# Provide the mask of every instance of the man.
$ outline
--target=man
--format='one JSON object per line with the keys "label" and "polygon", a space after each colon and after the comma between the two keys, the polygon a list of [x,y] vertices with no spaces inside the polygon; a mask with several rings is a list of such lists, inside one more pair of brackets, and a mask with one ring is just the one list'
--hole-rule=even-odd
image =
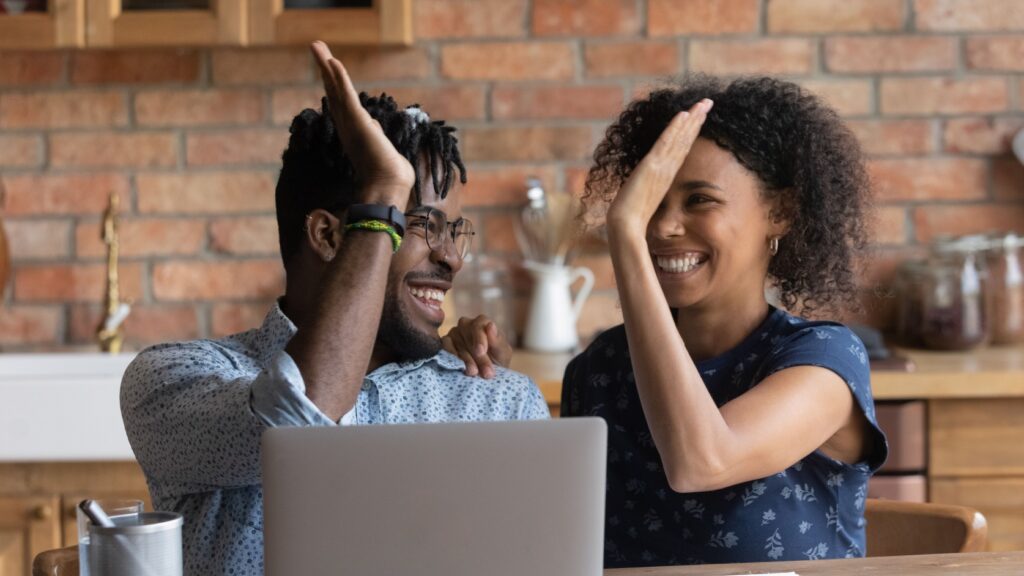
{"label": "man", "polygon": [[185,574],[263,574],[262,506],[259,441],[266,427],[443,421],[547,418],[547,408],[537,388],[524,376],[493,367],[494,379],[471,378],[463,361],[442,349],[438,329],[444,317],[440,303],[460,268],[473,231],[461,214],[458,190],[452,187],[456,169],[465,183],[465,172],[451,128],[432,121],[419,108],[399,109],[390,97],[370,98],[357,95],[343,67],[320,42],[314,45],[327,92],[324,115],[308,109],[295,118],[276,193],[280,245],[286,272],[286,294],[270,311],[260,328],[222,339],[166,344],[145,349],[124,373],[121,397],[123,418],[131,445],[146,475],[155,507],[184,514]]}

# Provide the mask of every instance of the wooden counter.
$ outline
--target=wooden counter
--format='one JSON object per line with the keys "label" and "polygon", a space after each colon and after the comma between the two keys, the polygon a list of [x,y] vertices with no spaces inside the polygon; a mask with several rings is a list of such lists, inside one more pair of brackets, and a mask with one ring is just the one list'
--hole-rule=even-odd
{"label": "wooden counter", "polygon": [[[939,352],[915,350],[902,350],[898,352],[914,361],[915,369],[911,372],[872,370],[872,387],[876,400],[999,398],[1024,398],[1024,346],[985,348],[970,352]],[[513,356],[511,367],[530,376],[536,382],[550,405],[556,406],[560,403],[561,383],[565,367],[572,357],[568,354],[548,354],[517,350]]]}
{"label": "wooden counter", "polygon": [[859,576],[865,574],[912,576],[929,576],[945,574],[963,576],[1016,576],[1024,573],[1024,552],[999,554],[987,553],[910,556],[840,560],[828,560],[747,564],[731,564],[604,570],[605,576],[716,576],[794,572],[800,576]]}

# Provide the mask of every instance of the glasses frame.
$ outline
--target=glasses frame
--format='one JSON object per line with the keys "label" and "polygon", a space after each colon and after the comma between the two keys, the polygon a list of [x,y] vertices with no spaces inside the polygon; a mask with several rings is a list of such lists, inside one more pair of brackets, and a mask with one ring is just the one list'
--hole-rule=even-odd
{"label": "glasses frame", "polygon": [[[441,210],[431,207],[425,209],[421,208],[405,213],[407,224],[406,231],[407,235],[414,230],[422,231],[422,236],[426,242],[429,249],[433,252],[441,252],[447,255],[449,244],[454,254],[461,260],[465,260],[472,248],[473,238],[476,234],[472,220],[461,218],[453,222],[448,220],[446,214]],[[429,230],[429,226],[425,227],[414,226],[414,221],[423,220],[429,223],[432,215],[445,223],[444,230],[441,234],[441,246],[435,246],[437,239],[432,240]],[[465,244],[461,252],[457,248],[458,237],[465,237]],[[464,230],[460,231],[457,227],[466,227],[470,228],[468,232]]]}

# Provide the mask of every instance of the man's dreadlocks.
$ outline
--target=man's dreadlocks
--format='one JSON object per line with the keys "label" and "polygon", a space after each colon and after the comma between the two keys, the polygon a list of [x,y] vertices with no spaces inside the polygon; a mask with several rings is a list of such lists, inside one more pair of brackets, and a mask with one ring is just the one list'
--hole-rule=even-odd
{"label": "man's dreadlocks", "polygon": [[[276,190],[276,207],[281,255],[286,265],[301,246],[305,216],[316,208],[338,213],[355,203],[359,184],[350,160],[343,150],[324,97],[321,112],[306,108],[292,120],[288,147],[283,153],[283,164]],[[431,121],[417,104],[400,110],[394,99],[386,93],[374,98],[362,92],[359,96],[362,105],[381,126],[384,133],[397,149],[416,169],[416,180],[413,191],[416,205],[422,204],[420,159],[426,159],[433,186],[442,199],[453,186],[456,168],[461,183],[466,183],[466,169],[461,158],[454,127],[447,126],[444,121]]]}

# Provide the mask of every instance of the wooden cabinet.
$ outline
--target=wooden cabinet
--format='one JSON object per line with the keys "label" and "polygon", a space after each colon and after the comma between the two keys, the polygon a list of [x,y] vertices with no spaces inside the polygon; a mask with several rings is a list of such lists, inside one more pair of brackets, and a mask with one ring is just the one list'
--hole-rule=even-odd
{"label": "wooden cabinet", "polygon": [[20,576],[30,574],[32,561],[35,555],[43,551],[61,546],[60,513],[60,500],[55,496],[0,496],[0,576]]}
{"label": "wooden cabinet", "polygon": [[1024,477],[1002,478],[985,478],[949,477],[932,479],[929,486],[930,500],[934,502],[963,505],[978,509],[988,520],[988,551],[1007,551],[1024,549]]}
{"label": "wooden cabinet", "polygon": [[88,28],[86,38],[89,47],[134,46],[171,46],[242,45],[246,44],[247,0],[208,0],[206,9],[156,9],[138,10],[126,9],[122,0],[88,0],[87,14]]}
{"label": "wooden cabinet", "polygon": [[160,2],[123,0],[49,0],[47,12],[34,12],[16,15],[0,15],[0,48],[49,49],[67,47],[137,47],[283,45],[304,44],[319,38],[335,45],[407,45],[412,43],[412,0],[368,0],[365,7],[286,9],[284,0],[190,0],[172,3],[187,6],[181,9],[160,7]]}
{"label": "wooden cabinet", "polygon": [[49,0],[47,12],[30,12],[14,15],[0,15],[0,49],[18,48],[41,49],[76,47],[85,46],[85,0]]}
{"label": "wooden cabinet", "polygon": [[153,510],[142,471],[135,462],[84,462],[80,463],[0,463],[0,576],[29,576],[33,559],[38,552],[77,544],[77,528],[74,508],[83,498],[123,498],[144,500],[146,510]]}

